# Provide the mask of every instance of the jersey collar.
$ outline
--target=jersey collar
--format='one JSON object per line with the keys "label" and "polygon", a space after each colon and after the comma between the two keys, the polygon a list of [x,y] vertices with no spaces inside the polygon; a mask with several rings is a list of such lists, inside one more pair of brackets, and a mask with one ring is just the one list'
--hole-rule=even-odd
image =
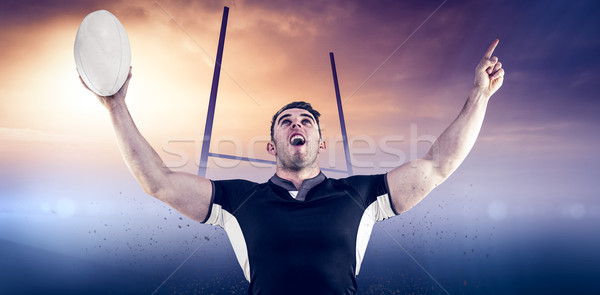
{"label": "jersey collar", "polygon": [[272,183],[288,191],[298,191],[296,198],[295,200],[304,201],[308,192],[314,187],[323,182],[327,178],[321,171],[318,175],[312,178],[303,180],[302,184],[299,190],[297,190],[293,183],[290,181],[282,178],[275,174],[270,180]]}

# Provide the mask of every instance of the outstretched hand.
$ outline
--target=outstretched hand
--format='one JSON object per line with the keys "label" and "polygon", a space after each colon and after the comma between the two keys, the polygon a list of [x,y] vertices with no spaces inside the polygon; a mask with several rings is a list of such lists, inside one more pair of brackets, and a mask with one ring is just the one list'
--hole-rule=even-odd
{"label": "outstretched hand", "polygon": [[474,88],[483,92],[488,97],[494,94],[502,85],[505,73],[502,67],[502,63],[498,61],[498,57],[494,56],[492,58],[492,53],[500,41],[496,38],[492,43],[487,50],[476,68],[476,72],[474,84]]}
{"label": "outstretched hand", "polygon": [[132,76],[132,68],[131,66],[129,72],[125,82],[118,92],[111,96],[103,96],[99,95],[93,92],[84,82],[80,75],[79,78],[84,87],[93,93],[105,107],[110,109],[110,107],[116,103],[124,103],[125,98],[126,96],[129,83]]}

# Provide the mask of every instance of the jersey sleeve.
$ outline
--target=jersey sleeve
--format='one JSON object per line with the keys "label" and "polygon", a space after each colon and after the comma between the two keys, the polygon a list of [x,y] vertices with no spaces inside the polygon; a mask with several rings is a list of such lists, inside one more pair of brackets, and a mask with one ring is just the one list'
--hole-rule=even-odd
{"label": "jersey sleeve", "polygon": [[223,227],[227,220],[228,216],[233,215],[238,207],[242,205],[247,194],[247,192],[254,188],[259,184],[245,180],[211,180],[212,186],[212,191],[211,202],[206,219],[202,223],[217,225]]}
{"label": "jersey sleeve", "polygon": [[353,176],[346,179],[346,184],[354,189],[359,197],[358,201],[364,206],[364,208],[370,212],[375,220],[379,221],[398,215],[398,214],[394,208],[390,196],[390,191],[387,182],[387,174],[379,174],[377,175],[371,175]]}

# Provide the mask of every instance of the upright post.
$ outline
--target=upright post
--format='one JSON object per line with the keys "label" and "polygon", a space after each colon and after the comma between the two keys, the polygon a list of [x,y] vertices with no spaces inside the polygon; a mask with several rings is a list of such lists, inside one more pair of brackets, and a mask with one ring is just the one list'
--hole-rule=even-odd
{"label": "upright post", "polygon": [[350,155],[345,123],[339,87],[337,74],[333,52],[330,52],[330,57],[332,70],[335,89],[338,112],[341,128],[343,142],[346,162],[347,168],[347,172],[350,177],[353,173]]}
{"label": "upright post", "polygon": [[210,96],[204,134],[200,160],[198,174],[199,176],[206,177],[206,173],[208,161],[210,142],[212,131],[216,102],[221,66],[225,38],[229,8],[226,5],[224,8],[221,27],[217,53]]}

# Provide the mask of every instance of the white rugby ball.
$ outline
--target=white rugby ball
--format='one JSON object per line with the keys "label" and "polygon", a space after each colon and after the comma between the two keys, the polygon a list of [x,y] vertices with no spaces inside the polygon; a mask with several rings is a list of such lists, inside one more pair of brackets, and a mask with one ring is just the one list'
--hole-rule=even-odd
{"label": "white rugby ball", "polygon": [[102,96],[110,96],[114,94],[122,87],[126,80],[130,69],[131,59],[131,54],[129,40],[124,28],[117,18],[112,14],[105,10],[98,10],[87,15],[82,22],[78,30],[75,40],[74,49],[74,53],[77,71],[86,85],[95,93]]}

